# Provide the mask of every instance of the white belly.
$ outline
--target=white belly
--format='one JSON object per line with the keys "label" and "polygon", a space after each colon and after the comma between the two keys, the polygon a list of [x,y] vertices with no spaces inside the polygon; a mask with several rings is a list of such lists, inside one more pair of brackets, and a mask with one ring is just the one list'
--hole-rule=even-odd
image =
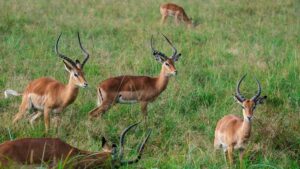
{"label": "white belly", "polygon": [[118,102],[118,103],[125,104],[133,104],[139,102],[136,100],[128,100],[124,99],[121,97],[119,97]]}
{"label": "white belly", "polygon": [[135,91],[131,92],[120,92],[117,100],[119,103],[130,104],[136,103],[138,102],[139,92]]}
{"label": "white belly", "polygon": [[28,96],[29,100],[29,104],[32,104],[28,106],[30,107],[34,107],[36,109],[40,110],[44,110],[44,106],[47,98],[46,96],[42,96],[32,93],[31,92]]}

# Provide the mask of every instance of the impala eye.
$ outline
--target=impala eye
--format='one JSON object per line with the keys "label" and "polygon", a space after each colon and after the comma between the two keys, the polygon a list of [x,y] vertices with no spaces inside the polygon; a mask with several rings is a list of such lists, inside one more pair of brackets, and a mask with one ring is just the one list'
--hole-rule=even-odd
{"label": "impala eye", "polygon": [[168,66],[170,66],[169,63],[166,62],[166,64],[165,62],[166,66],[170,67]]}
{"label": "impala eye", "polygon": [[77,77],[79,76],[78,73],[74,73],[74,76]]}

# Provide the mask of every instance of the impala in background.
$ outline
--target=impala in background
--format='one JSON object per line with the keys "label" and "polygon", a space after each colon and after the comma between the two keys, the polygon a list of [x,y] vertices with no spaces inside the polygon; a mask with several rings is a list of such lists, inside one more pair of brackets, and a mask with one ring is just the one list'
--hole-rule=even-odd
{"label": "impala in background", "polygon": [[97,117],[103,114],[115,103],[135,103],[139,102],[141,106],[141,109],[145,119],[147,115],[147,107],[148,103],[154,101],[166,88],[168,84],[170,76],[173,76],[177,74],[177,71],[175,67],[175,63],[179,58],[181,54],[177,52],[176,48],[172,44],[167,37],[163,35],[166,40],[171,46],[173,50],[173,55],[169,58],[163,53],[158,51],[153,48],[153,35],[151,38],[151,48],[154,56],[156,60],[162,64],[160,75],[158,77],[138,76],[133,76],[127,75],[115,77],[110,78],[100,83],[97,89],[99,106],[89,112],[90,118]]}
{"label": "impala in background", "polygon": [[59,113],[65,108],[69,105],[74,102],[78,94],[79,86],[84,88],[88,86],[88,84],[84,77],[83,68],[85,64],[89,58],[89,54],[82,46],[80,39],[79,32],[78,34],[78,39],[80,47],[83,52],[85,57],[81,64],[78,60],[74,61],[68,57],[60,53],[58,49],[58,45],[61,35],[61,33],[58,38],[55,46],[55,50],[58,56],[63,59],[64,64],[66,69],[69,73],[69,81],[66,85],[52,78],[44,77],[34,80],[30,82],[22,94],[10,89],[4,92],[5,96],[11,95],[18,96],[22,95],[22,102],[19,107],[19,111],[14,118],[13,123],[15,123],[23,117],[26,112],[31,110],[34,112],[34,116],[31,118],[30,123],[32,124],[34,120],[41,116],[43,111],[44,115],[45,129],[47,134],[50,124],[50,112]]}
{"label": "impala in background", "polygon": [[93,168],[115,169],[120,167],[120,166],[137,163],[141,158],[145,145],[148,140],[151,133],[150,128],[145,138],[138,148],[138,155],[135,159],[131,160],[123,160],[125,136],[128,131],[136,126],[137,126],[138,122],[126,128],[122,133],[120,137],[120,147],[118,151],[115,144],[109,145],[104,137],[102,137],[102,152],[92,152],[81,150],[72,146],[57,138],[27,138],[4,142],[5,143],[0,144],[0,167],[8,167],[12,165],[35,165],[48,164],[50,168],[57,168],[58,161],[62,161],[67,167],[76,168],[86,169]]}
{"label": "impala in background", "polygon": [[233,161],[233,150],[236,149],[240,150],[240,157],[239,155],[241,165],[242,165],[242,161],[244,150],[249,139],[251,134],[251,129],[253,114],[255,109],[257,105],[263,103],[267,96],[260,97],[261,93],[261,86],[258,80],[256,79],[258,86],[258,91],[255,96],[250,99],[246,99],[241,95],[240,90],[240,85],[243,80],[246,76],[245,74],[240,80],[237,85],[235,97],[236,101],[240,104],[243,110],[243,119],[237,116],[232,114],[224,116],[221,120],[218,121],[215,131],[214,146],[217,150],[220,148],[224,150],[225,154],[225,160],[226,158],[226,153],[228,154],[229,164],[232,165]]}
{"label": "impala in background", "polygon": [[178,26],[181,21],[185,23],[189,28],[193,27],[192,19],[188,17],[186,13],[182,7],[172,3],[165,3],[167,4],[163,4],[160,6],[161,20],[161,24],[164,24],[167,18],[170,16],[174,17],[174,21]]}

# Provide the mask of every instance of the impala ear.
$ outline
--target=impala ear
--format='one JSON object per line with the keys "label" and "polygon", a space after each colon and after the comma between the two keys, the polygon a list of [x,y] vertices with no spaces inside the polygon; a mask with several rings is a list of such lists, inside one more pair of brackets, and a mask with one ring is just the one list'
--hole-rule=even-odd
{"label": "impala ear", "polygon": [[68,72],[72,72],[71,71],[73,68],[72,64],[71,64],[68,62],[64,60],[63,60],[65,67],[65,68]]}
{"label": "impala ear", "polygon": [[75,63],[76,63],[77,68],[81,69],[82,67],[82,66],[79,60],[76,59]]}
{"label": "impala ear", "polygon": [[102,147],[103,149],[105,145],[106,145],[107,141],[105,138],[105,137],[102,136],[101,138],[102,144],[101,143]]}
{"label": "impala ear", "polygon": [[158,55],[154,55],[156,60],[161,63],[162,63],[167,60],[166,59],[166,58],[162,56]]}
{"label": "impala ear", "polygon": [[181,53],[177,54],[174,58],[173,56],[173,61],[176,62],[178,61],[180,56],[181,56]]}
{"label": "impala ear", "polygon": [[267,96],[261,96],[263,97],[259,97],[256,101],[256,104],[263,104],[264,102],[267,98]]}

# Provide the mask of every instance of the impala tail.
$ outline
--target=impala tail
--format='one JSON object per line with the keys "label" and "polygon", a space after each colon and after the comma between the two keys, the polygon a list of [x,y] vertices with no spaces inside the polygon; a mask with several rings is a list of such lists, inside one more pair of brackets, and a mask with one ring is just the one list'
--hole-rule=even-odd
{"label": "impala tail", "polygon": [[21,96],[22,94],[17,92],[17,91],[10,89],[8,89],[4,91],[4,95],[6,99],[7,97],[8,99],[9,95],[16,96]]}

